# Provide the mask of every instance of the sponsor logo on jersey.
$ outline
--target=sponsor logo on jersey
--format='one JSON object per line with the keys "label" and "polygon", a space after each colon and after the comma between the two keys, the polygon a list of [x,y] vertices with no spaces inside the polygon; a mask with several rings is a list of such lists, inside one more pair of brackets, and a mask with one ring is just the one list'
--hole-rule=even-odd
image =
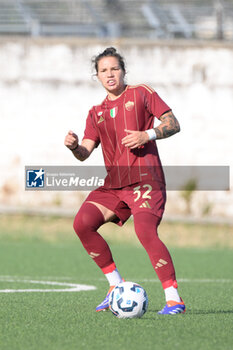
{"label": "sponsor logo on jersey", "polygon": [[111,109],[110,112],[110,116],[113,118],[115,118],[118,112],[118,107],[115,107]]}
{"label": "sponsor logo on jersey", "polygon": [[134,107],[134,102],[133,101],[129,101],[125,103],[125,107],[127,111],[132,111]]}
{"label": "sponsor logo on jersey", "polygon": [[97,115],[99,119],[97,121],[98,124],[104,121],[103,115],[103,111],[99,111],[97,114]]}
{"label": "sponsor logo on jersey", "polygon": [[98,124],[104,121],[104,119],[102,115],[101,115],[98,121],[97,122]]}

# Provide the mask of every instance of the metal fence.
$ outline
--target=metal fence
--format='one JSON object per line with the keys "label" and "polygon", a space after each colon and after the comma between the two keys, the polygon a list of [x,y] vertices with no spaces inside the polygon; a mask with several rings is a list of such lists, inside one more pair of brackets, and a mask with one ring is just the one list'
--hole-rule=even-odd
{"label": "metal fence", "polygon": [[110,0],[0,0],[0,35],[58,36],[67,35],[71,36],[98,37],[126,37],[149,38],[153,39],[160,38],[185,38],[233,40],[233,0],[185,0]]}

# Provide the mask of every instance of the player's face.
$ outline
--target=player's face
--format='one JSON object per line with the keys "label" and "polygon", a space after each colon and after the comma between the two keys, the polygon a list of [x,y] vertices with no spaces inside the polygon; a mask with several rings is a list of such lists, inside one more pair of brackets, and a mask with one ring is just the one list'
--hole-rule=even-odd
{"label": "player's face", "polygon": [[115,97],[119,96],[124,90],[125,86],[124,79],[124,73],[121,67],[117,58],[109,56],[110,57],[103,57],[98,63],[98,73],[97,75],[104,88],[107,90],[109,96],[114,98]]}

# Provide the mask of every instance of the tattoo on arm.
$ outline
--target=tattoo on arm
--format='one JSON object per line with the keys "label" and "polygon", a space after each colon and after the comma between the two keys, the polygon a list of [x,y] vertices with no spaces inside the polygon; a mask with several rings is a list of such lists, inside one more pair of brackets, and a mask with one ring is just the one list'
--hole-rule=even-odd
{"label": "tattoo on arm", "polygon": [[160,139],[169,137],[180,131],[180,126],[178,121],[171,111],[169,111],[161,116],[159,120],[161,121],[161,124],[157,127],[155,129],[156,135],[156,139]]}
{"label": "tattoo on arm", "polygon": [[74,155],[78,160],[83,161],[89,157],[90,153],[84,146],[79,145],[74,151],[72,151]]}

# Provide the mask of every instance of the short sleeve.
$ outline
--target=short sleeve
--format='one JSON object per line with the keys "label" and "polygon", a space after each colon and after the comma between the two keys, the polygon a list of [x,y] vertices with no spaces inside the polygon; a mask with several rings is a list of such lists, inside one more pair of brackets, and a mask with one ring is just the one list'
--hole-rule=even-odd
{"label": "short sleeve", "polygon": [[88,139],[92,140],[96,142],[96,147],[99,145],[100,141],[99,135],[97,130],[95,126],[95,122],[93,112],[93,110],[91,109],[88,114],[88,116],[86,120],[86,125],[84,133],[84,135],[83,139]]}
{"label": "short sleeve", "polygon": [[145,105],[148,112],[154,116],[159,119],[164,113],[170,111],[171,109],[161,98],[154,90],[148,87],[148,89],[145,89]]}

